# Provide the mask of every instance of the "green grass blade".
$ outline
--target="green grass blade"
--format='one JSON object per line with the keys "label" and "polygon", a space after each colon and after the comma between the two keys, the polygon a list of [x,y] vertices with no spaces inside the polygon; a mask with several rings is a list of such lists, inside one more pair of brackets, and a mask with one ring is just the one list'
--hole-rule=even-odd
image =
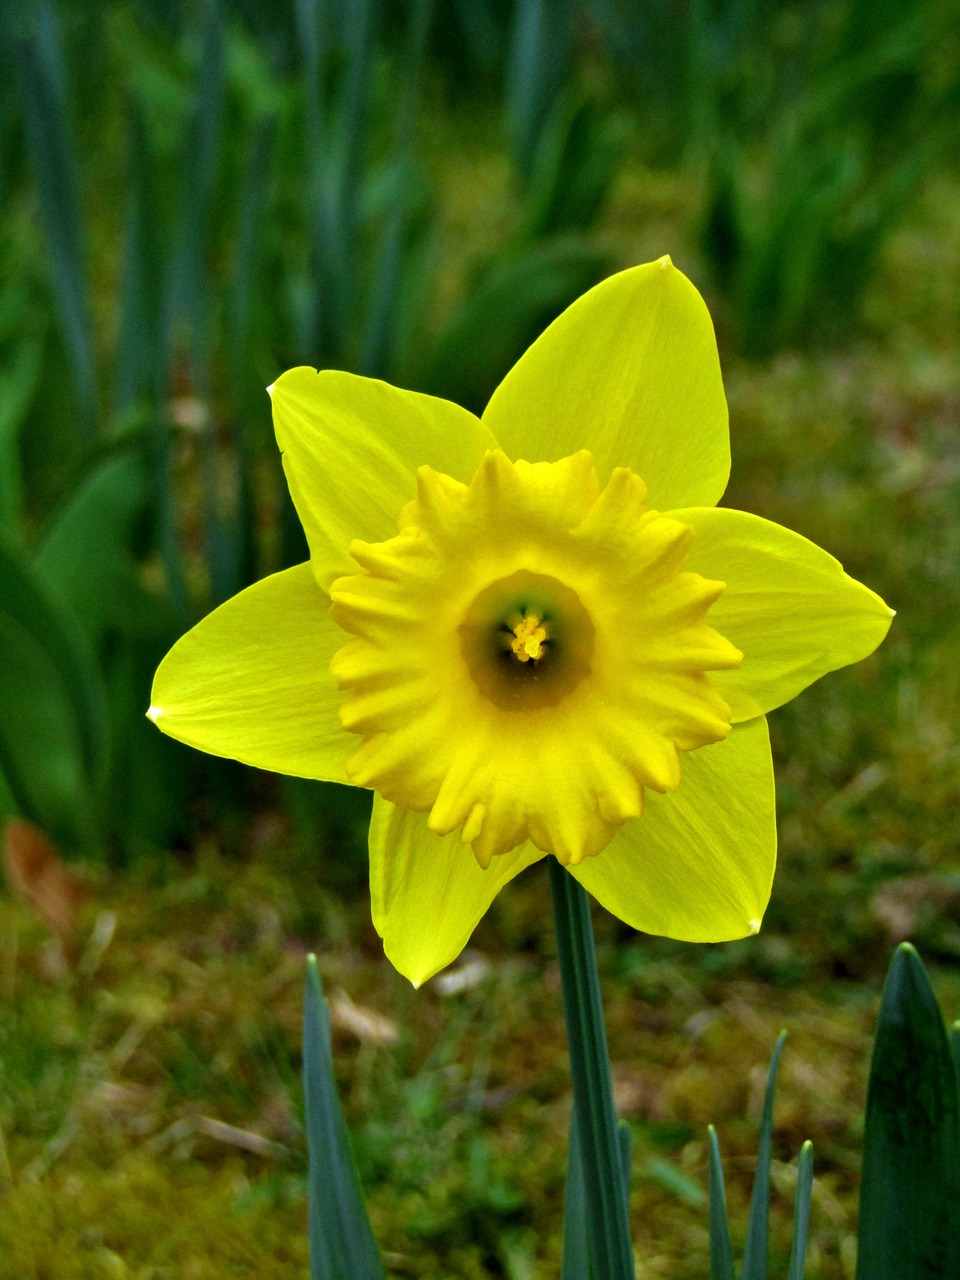
{"label": "green grass blade", "polygon": [[264,393],[255,373],[250,345],[259,267],[261,262],[270,169],[276,137],[276,117],[271,114],[259,118],[253,130],[240,198],[229,290],[227,299],[228,367],[232,385],[232,397],[236,408],[242,409],[246,404],[251,377],[256,384],[259,397]]}
{"label": "green grass blade", "polygon": [[813,1147],[811,1142],[807,1141],[802,1146],[798,1164],[795,1198],[793,1242],[787,1280],[803,1280],[808,1237],[813,1175]]}
{"label": "green grass blade", "polygon": [[163,305],[162,288],[163,274],[156,217],[157,196],[153,181],[153,166],[146,125],[139,103],[133,98],[129,103],[128,184],[130,192],[126,221],[123,271],[119,303],[119,323],[114,374],[114,403],[119,414],[129,411],[142,397],[156,407],[161,400],[168,359],[162,322]]}
{"label": "green grass blade", "polygon": [[[306,0],[297,9],[301,59],[307,81],[307,128],[317,134],[308,140],[307,219],[312,231],[311,298],[305,336],[305,357],[318,364],[349,363],[347,352],[357,294],[357,241],[361,179],[365,154],[377,7],[372,0],[356,0],[333,16],[324,5],[311,6]],[[329,74],[329,49],[335,24],[342,39],[342,70],[328,103],[316,88],[317,78]]]}
{"label": "green grass blade", "polygon": [[335,1084],[328,1013],[315,956],[308,957],[303,1040],[303,1064],[306,1126],[309,1156],[308,1211],[310,1250],[310,1280],[383,1280],[384,1272],[370,1225]]}
{"label": "green grass blade", "polygon": [[201,455],[204,547],[212,604],[219,604],[239,590],[239,551],[236,528],[223,518],[220,497],[221,475],[221,447],[215,423],[210,365],[213,294],[208,248],[209,226],[220,168],[225,76],[224,22],[220,0],[209,0],[193,104],[184,144],[183,196],[173,278],[170,318],[173,337],[170,351],[175,352],[182,337],[189,359],[192,388],[206,411],[199,435]]}
{"label": "green grass blade", "polygon": [[710,1280],[736,1280],[728,1222],[723,1171],[718,1141],[714,1126],[710,1125],[708,1129],[709,1157]]}
{"label": "green grass blade", "polygon": [[225,53],[223,22],[219,0],[207,0],[207,17],[193,103],[182,150],[184,161],[178,239],[175,256],[169,319],[172,325],[185,324],[193,347],[205,341],[209,288],[209,275],[205,254],[208,225],[219,166],[224,91]]}
{"label": "green grass blade", "polygon": [[276,134],[276,120],[273,114],[262,116],[254,128],[241,194],[229,293],[227,301],[228,367],[233,415],[238,494],[234,531],[237,558],[236,573],[238,587],[249,584],[256,575],[257,547],[257,524],[249,443],[244,425],[252,414],[264,411],[264,394],[251,345],[255,297],[257,289],[270,170]]}
{"label": "green grass blade", "polygon": [[866,1112],[856,1280],[917,1280],[960,1275],[960,1117],[956,1068],[941,1014],[922,962],[913,947],[904,943],[895,952],[884,986],[871,1066]]}
{"label": "green grass blade", "polygon": [[955,1065],[958,1075],[958,1087],[960,1087],[960,1020],[953,1023],[950,1032],[950,1041],[951,1049]]}
{"label": "green grass blade", "polygon": [[525,185],[532,172],[542,130],[558,94],[567,80],[573,40],[574,6],[571,0],[518,0],[516,5],[507,84],[507,121],[518,172]]}
{"label": "green grass blade", "polygon": [[68,119],[66,73],[60,45],[59,17],[54,5],[45,0],[37,0],[28,16],[21,15],[21,24],[10,42],[20,91],[22,114],[49,255],[54,300],[65,341],[75,383],[79,423],[90,435],[96,420],[96,374],[84,250],[76,152]]}
{"label": "green grass blade", "polygon": [[768,1221],[773,1112],[777,1074],[786,1034],[781,1032],[772,1053],[764,1101],[759,1147],[742,1270],[740,1280],[767,1280]]}
{"label": "green grass blade", "polygon": [[360,362],[360,371],[370,376],[385,377],[389,372],[390,334],[395,315],[405,235],[416,185],[413,157],[413,135],[419,101],[423,66],[434,0],[412,0],[409,22],[401,99],[397,119],[394,164],[398,188],[390,205],[383,235]]}
{"label": "green grass blade", "polygon": [[114,382],[114,404],[121,422],[138,405],[145,405],[151,437],[151,464],[155,478],[152,487],[156,536],[170,604],[185,624],[188,618],[187,590],[180,548],[169,431],[163,405],[170,361],[174,288],[171,274],[165,270],[161,245],[159,189],[155,181],[149,135],[143,110],[135,97],[129,102],[129,170],[130,202],[128,206]]}

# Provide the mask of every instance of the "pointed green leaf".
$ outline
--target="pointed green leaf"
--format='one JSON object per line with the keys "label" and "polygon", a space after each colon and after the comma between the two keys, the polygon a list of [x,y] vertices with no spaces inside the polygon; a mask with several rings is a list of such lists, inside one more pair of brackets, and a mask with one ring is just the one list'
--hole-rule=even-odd
{"label": "pointed green leaf", "polygon": [[129,551],[135,522],[142,512],[148,493],[148,481],[141,437],[118,453],[97,461],[44,531],[34,557],[35,568],[64,602],[68,603],[94,645],[98,644],[126,601],[118,587],[119,579],[133,567]]}
{"label": "pointed green leaf", "polygon": [[102,688],[91,651],[74,617],[15,551],[0,542],[0,764],[21,811],[56,838],[75,846],[91,846],[97,839],[97,798],[107,761],[106,713]]}
{"label": "pointed green leaf", "polygon": [[795,1198],[793,1242],[787,1280],[803,1280],[804,1274],[812,1191],[813,1169],[813,1147],[811,1142],[807,1141],[802,1146],[798,1164]]}
{"label": "pointed green leaf", "polygon": [[778,1068],[787,1032],[781,1032],[772,1053],[764,1102],[759,1149],[752,1195],[748,1229],[741,1276],[741,1280],[767,1280],[768,1220],[773,1110]]}
{"label": "pointed green leaf", "polygon": [[708,1130],[709,1151],[710,1225],[710,1280],[736,1280],[727,1214],[724,1180],[718,1141],[714,1125],[709,1125]]}
{"label": "pointed green leaf", "polygon": [[857,1280],[932,1280],[960,1275],[960,1124],[956,1069],[940,1011],[923,965],[914,948],[905,942],[895,952],[884,986],[871,1067],[866,1114],[858,1246]]}
{"label": "pointed green leaf", "polygon": [[305,1110],[309,1157],[308,1208],[311,1280],[384,1280],[384,1272],[372,1233],[350,1145],[348,1131],[337,1094],[331,1048],[329,1018],[315,956],[308,957],[303,1043]]}
{"label": "pointed green leaf", "polygon": [[22,492],[20,446],[20,433],[29,412],[31,403],[39,382],[42,352],[42,344],[39,339],[28,337],[19,344],[0,373],[0,529],[14,536],[20,526]]}

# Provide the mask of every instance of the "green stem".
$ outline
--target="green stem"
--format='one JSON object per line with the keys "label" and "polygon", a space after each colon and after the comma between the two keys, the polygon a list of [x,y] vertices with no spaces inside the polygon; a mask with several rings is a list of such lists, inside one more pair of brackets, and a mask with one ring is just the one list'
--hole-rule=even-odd
{"label": "green stem", "polygon": [[611,1077],[588,895],[578,882],[552,856],[548,860],[574,1095],[574,1107],[586,1195],[587,1224],[592,1280],[635,1280],[627,1201],[621,1169]]}

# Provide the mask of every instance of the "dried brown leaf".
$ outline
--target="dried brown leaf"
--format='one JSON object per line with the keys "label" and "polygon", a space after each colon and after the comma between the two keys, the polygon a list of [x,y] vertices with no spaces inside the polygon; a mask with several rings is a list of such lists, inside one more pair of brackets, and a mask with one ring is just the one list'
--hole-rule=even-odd
{"label": "dried brown leaf", "polygon": [[75,933],[79,914],[89,895],[86,886],[77,874],[64,861],[56,848],[38,828],[24,819],[17,818],[8,820],[3,829],[4,860],[7,880],[12,891],[31,905],[42,920],[64,941],[71,940]]}

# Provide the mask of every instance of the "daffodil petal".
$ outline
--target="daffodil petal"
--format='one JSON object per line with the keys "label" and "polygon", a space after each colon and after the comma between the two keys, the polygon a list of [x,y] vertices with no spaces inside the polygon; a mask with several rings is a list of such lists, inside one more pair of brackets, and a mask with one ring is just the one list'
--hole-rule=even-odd
{"label": "daffodil petal", "polygon": [[726,582],[725,590],[710,610],[707,621],[745,655],[740,669],[714,673],[714,682],[731,707],[734,721],[749,719],[780,706],[825,673],[865,658],[885,637],[894,613],[876,593],[845,573],[838,560],[801,535],[754,515],[734,510],[702,508],[676,511],[670,515],[696,529],[686,564],[687,569]]}
{"label": "daffodil petal", "polygon": [[416,469],[424,464],[462,481],[470,480],[486,450],[497,445],[488,429],[470,412],[442,399],[395,388],[383,382],[338,371],[297,367],[283,374],[271,388],[275,429],[290,490],[307,537],[315,576],[322,587],[354,568],[347,549],[355,538],[376,542],[396,535],[400,511],[416,494]]}
{"label": "daffodil petal", "polygon": [[469,846],[461,842],[458,833],[440,837],[428,828],[426,814],[398,807],[375,794],[369,837],[371,894],[373,922],[384,943],[384,951],[395,968],[417,986],[454,961],[500,889],[526,867],[545,856],[528,843],[493,859],[488,869],[481,869]]}
{"label": "daffodil petal", "polygon": [[600,854],[569,870],[607,910],[638,930],[687,941],[718,942],[757,932],[770,894],[776,856],[775,794],[771,753],[765,719],[759,718],[735,727],[724,741],[684,754],[680,789],[664,795],[648,792],[642,817],[628,821]]}
{"label": "daffodil petal", "polygon": [[681,505],[713,505],[725,490],[730,466],[728,419],[712,322],[702,298],[690,281],[665,258],[611,276],[574,302],[524,354],[495,391],[482,418],[511,458],[552,462],[584,448],[592,451],[601,485],[606,483],[614,467],[629,467],[647,484],[651,507],[664,510]]}
{"label": "daffodil petal", "polygon": [[167,735],[212,754],[230,757],[252,766],[293,775],[349,783],[344,764],[354,748],[354,740],[341,726],[338,711],[341,698],[329,669],[332,656],[344,642],[344,634],[329,618],[329,600],[316,583],[307,563],[261,580],[224,603],[181,638],[165,657],[155,676],[148,715]]}

